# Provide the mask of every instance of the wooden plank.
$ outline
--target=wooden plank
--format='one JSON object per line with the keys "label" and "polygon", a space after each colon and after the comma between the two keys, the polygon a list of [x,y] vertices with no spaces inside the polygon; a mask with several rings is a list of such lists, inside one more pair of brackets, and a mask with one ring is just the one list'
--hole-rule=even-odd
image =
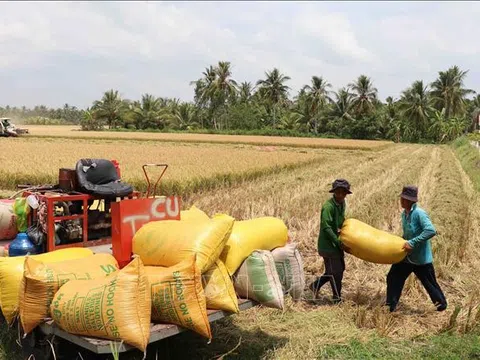
{"label": "wooden plank", "polygon": [[[62,330],[55,325],[52,319],[40,325],[40,328],[45,334],[59,337],[91,351],[97,354],[111,354],[110,343],[117,347],[118,351],[121,353],[134,349],[133,347],[124,343],[114,342],[107,340],[76,335],[68,333]],[[153,343],[189,330],[173,324],[151,324],[150,336],[149,343]],[[208,310],[208,317],[210,323],[231,315],[231,313],[219,310]],[[256,305],[253,301],[245,299],[238,299],[240,311],[246,310]]]}

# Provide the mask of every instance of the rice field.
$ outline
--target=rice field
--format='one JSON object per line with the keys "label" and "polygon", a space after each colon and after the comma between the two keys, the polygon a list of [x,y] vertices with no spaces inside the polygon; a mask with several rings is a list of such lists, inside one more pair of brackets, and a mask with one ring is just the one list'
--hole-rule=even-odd
{"label": "rice field", "polygon": [[[194,204],[209,214],[227,213],[239,220],[262,216],[275,216],[283,219],[288,226],[291,239],[298,243],[304,262],[307,284],[323,272],[323,262],[316,250],[321,204],[331,196],[328,191],[333,180],[342,177],[351,181],[353,194],[347,198],[347,216],[356,218],[382,230],[401,235],[400,208],[398,196],[404,184],[417,184],[420,190],[420,206],[427,210],[439,234],[432,241],[437,277],[450,305],[446,312],[437,313],[420,283],[412,276],[407,280],[398,311],[392,315],[381,306],[385,300],[387,265],[367,263],[347,254],[344,290],[345,304],[330,305],[331,288],[323,287],[319,301],[313,302],[308,299],[297,303],[287,302],[287,309],[283,312],[273,309],[255,308],[220,321],[213,326],[213,340],[210,345],[194,334],[182,334],[159,344],[151,358],[211,358],[260,359],[369,358],[377,354],[403,354],[405,358],[426,358],[413,352],[415,348],[430,354],[426,349],[438,343],[456,344],[451,336],[458,334],[464,342],[450,358],[462,358],[458,353],[466,349],[479,349],[477,333],[480,328],[480,288],[475,269],[480,268],[480,195],[450,146],[398,144],[378,148],[374,151],[272,145],[246,144],[233,140],[228,144],[210,142],[122,140],[100,138],[74,139],[67,136],[63,138],[34,138],[0,139],[3,150],[0,154],[0,189],[12,190],[17,182],[56,183],[59,167],[72,167],[80,157],[102,157],[119,160],[125,180],[141,187],[143,183],[142,163],[165,162],[170,164],[162,191],[182,194],[185,209]],[[181,134],[109,133],[115,135],[156,136],[185,135]],[[142,359],[142,355],[134,354],[128,359]],[[369,346],[377,349],[371,354]],[[441,350],[434,355],[441,358]]]}
{"label": "rice field", "polygon": [[226,212],[240,219],[268,215],[280,217],[287,223],[292,239],[298,243],[304,260],[307,283],[323,272],[323,262],[316,252],[321,204],[331,195],[327,192],[333,178],[344,177],[351,181],[353,194],[348,199],[347,216],[354,217],[386,231],[401,235],[399,195],[404,184],[417,184],[420,189],[420,205],[428,211],[439,233],[432,241],[437,275],[449,303],[449,310],[438,314],[420,283],[412,275],[407,281],[398,312],[389,315],[382,306],[385,300],[387,265],[372,264],[347,255],[344,282],[345,304],[334,306],[329,304],[330,290],[327,286],[322,289],[322,300],[314,304],[308,301],[291,304],[284,315],[275,310],[254,309],[233,319],[231,327],[216,325],[215,353],[210,347],[197,344],[200,356],[218,356],[234,348],[241,338],[241,343],[235,351],[239,358],[251,358],[253,347],[259,357],[272,359],[317,358],[326,345],[346,346],[351,341],[369,341],[385,337],[393,351],[400,341],[417,341],[447,332],[465,334],[476,330],[480,324],[480,284],[474,271],[480,267],[480,198],[450,147],[410,145],[398,145],[374,154],[358,153],[347,156],[337,153],[324,162],[293,171],[286,171],[280,176],[269,176],[238,186],[208,194],[194,194],[187,199],[187,205],[194,204],[209,213]]}
{"label": "rice field", "polygon": [[[9,138],[0,140],[2,145],[6,150],[0,152],[0,188],[14,190],[17,184],[57,184],[59,168],[75,168],[76,162],[82,158],[98,158],[115,159],[119,161],[123,180],[130,183],[137,189],[144,190],[146,186],[145,177],[142,168],[142,164],[160,163],[169,165],[161,184],[163,192],[173,192],[179,194],[224,184],[236,180],[250,178],[286,167],[297,166],[315,161],[321,161],[331,156],[331,150],[257,146],[238,144],[206,144],[147,142],[122,140],[42,139]],[[152,181],[156,181],[155,175],[159,176],[161,169],[148,168],[148,173],[152,175]]]}
{"label": "rice field", "polygon": [[388,141],[355,140],[343,139],[302,138],[271,136],[220,135],[214,134],[161,133],[137,132],[97,131],[82,132],[78,126],[57,126],[29,125],[30,135],[25,135],[25,137],[56,137],[65,138],[98,139],[135,140],[168,142],[211,143],[271,145],[297,147],[322,148],[356,149],[369,150],[381,148],[393,144]]}

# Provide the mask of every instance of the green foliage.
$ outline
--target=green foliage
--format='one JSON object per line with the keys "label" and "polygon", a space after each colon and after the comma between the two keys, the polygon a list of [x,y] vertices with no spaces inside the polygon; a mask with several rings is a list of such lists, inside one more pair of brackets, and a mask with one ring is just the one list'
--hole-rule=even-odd
{"label": "green foliage", "polygon": [[365,75],[360,75],[358,79],[353,83],[349,85],[353,93],[352,105],[357,116],[363,116],[372,114],[375,110],[375,106],[377,102],[377,96],[378,90],[374,87],[371,79]]}
{"label": "green foliage", "polygon": [[178,99],[158,98],[150,94],[143,94],[140,101],[123,99],[118,91],[112,89],[105,92],[100,100],[94,101],[90,109],[79,110],[66,104],[62,109],[49,109],[44,106],[38,106],[31,110],[25,108],[0,108],[0,116],[12,116],[18,114],[30,124],[52,124],[71,123],[80,124],[83,130],[103,130],[106,126],[111,130],[214,132],[235,133],[285,134],[294,133],[303,136],[326,136],[359,139],[383,139],[398,142],[447,143],[468,132],[479,130],[480,104],[480,95],[470,98],[466,98],[475,92],[465,88],[464,82],[468,72],[454,66],[438,73],[438,78],[430,84],[418,79],[402,92],[399,100],[388,96],[383,103],[378,97],[378,91],[371,78],[363,74],[348,85],[335,91],[326,78],[316,75],[290,99],[289,77],[276,68],[265,72],[264,78],[254,82],[239,82],[233,78],[232,65],[227,61],[220,61],[215,65],[210,66],[204,70],[200,78],[190,83],[193,87],[194,102],[182,102]]}
{"label": "green foliage", "polygon": [[90,110],[92,109],[88,109],[84,112],[84,116],[83,118],[80,122],[81,128],[83,131],[98,131],[103,129],[103,125],[101,121],[98,121],[95,117],[95,113]]}
{"label": "green foliage", "polygon": [[355,340],[351,340],[348,344],[336,345],[330,345],[320,348],[318,359],[389,359],[393,360],[400,359],[418,360],[423,359],[476,359],[480,357],[480,341],[477,334],[471,334],[462,336],[443,334],[413,341],[395,341],[384,338],[376,338],[365,343]]}
{"label": "green foliage", "polygon": [[26,125],[64,125],[68,123],[63,119],[54,119],[46,117],[38,116],[34,116],[23,119],[22,123]]}
{"label": "green foliage", "polygon": [[432,96],[433,104],[437,110],[445,109],[445,115],[448,119],[450,116],[461,115],[465,115],[466,107],[465,99],[466,95],[474,93],[474,91],[469,89],[464,89],[464,81],[468,71],[462,71],[458,66],[454,66],[445,71],[440,71],[438,79],[433,82],[431,96]]}
{"label": "green foliage", "polygon": [[94,102],[92,109],[95,113],[94,118],[99,120],[100,122],[104,122],[111,128],[115,128],[121,120],[125,113],[127,109],[127,104],[121,98],[117,90],[110,90],[105,92],[101,100],[98,100]]}
{"label": "green foliage", "polygon": [[24,106],[20,108],[7,106],[4,108],[0,107],[0,117],[7,117],[12,118],[14,123],[18,124],[35,125],[62,125],[73,124],[78,125],[82,119],[84,111],[68,104],[66,104],[61,108],[49,108],[43,105],[36,106],[32,109],[29,109]]}
{"label": "green foliage", "polygon": [[276,67],[271,71],[265,73],[265,79],[258,80],[257,82],[259,98],[267,108],[272,120],[271,124],[275,127],[277,122],[279,107],[283,106],[287,103],[289,87],[285,83],[291,78],[283,74]]}
{"label": "green foliage", "polygon": [[230,129],[237,130],[252,130],[259,129],[263,127],[263,120],[267,115],[265,108],[261,106],[257,106],[243,102],[239,102],[239,103],[231,106],[228,113]]}
{"label": "green foliage", "polygon": [[480,132],[476,133],[474,133],[468,134],[468,139],[470,139],[472,141],[480,141]]}

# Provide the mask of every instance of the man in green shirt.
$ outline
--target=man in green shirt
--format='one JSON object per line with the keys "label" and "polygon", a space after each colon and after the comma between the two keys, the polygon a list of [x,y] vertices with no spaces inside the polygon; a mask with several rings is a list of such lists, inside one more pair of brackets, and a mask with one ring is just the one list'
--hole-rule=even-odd
{"label": "man in green shirt", "polygon": [[345,199],[348,194],[352,194],[348,181],[344,179],[336,179],[332,185],[332,189],[328,191],[334,195],[323,204],[321,212],[320,231],[318,239],[318,254],[323,257],[325,266],[325,273],[314,281],[310,286],[315,297],[322,286],[330,282],[333,294],[333,300],[336,304],[341,301],[341,294],[343,274],[345,269],[344,251],[349,252],[349,249],[340,242],[339,238],[339,234],[345,218]]}

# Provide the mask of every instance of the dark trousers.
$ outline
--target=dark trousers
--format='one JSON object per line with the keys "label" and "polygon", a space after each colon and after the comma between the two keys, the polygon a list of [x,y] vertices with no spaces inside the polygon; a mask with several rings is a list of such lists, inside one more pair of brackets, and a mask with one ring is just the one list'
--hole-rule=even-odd
{"label": "dark trousers", "polygon": [[428,293],[431,300],[437,307],[438,310],[442,310],[446,309],[447,303],[446,299],[437,281],[433,264],[417,265],[411,264],[407,262],[400,262],[402,263],[393,264],[387,276],[387,304],[390,308],[390,311],[394,311],[399,301],[405,282],[409,275],[413,272],[420,281]]}
{"label": "dark trousers", "polygon": [[345,264],[344,257],[323,257],[325,266],[325,271],[323,275],[319,277],[312,283],[311,287],[315,294],[319,291],[322,286],[329,282],[331,286],[334,300],[341,300],[341,294],[342,286],[343,274],[345,270]]}

